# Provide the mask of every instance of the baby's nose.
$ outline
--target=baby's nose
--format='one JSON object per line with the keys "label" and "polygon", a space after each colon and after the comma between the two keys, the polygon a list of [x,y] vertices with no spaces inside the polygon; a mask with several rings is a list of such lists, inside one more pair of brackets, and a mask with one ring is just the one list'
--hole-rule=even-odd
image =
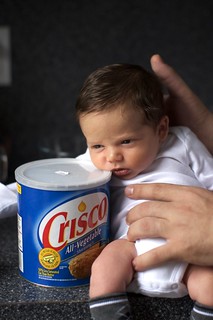
{"label": "baby's nose", "polygon": [[113,149],[110,149],[107,156],[107,161],[113,163],[113,162],[117,162],[122,161],[123,157],[121,153],[117,150]]}

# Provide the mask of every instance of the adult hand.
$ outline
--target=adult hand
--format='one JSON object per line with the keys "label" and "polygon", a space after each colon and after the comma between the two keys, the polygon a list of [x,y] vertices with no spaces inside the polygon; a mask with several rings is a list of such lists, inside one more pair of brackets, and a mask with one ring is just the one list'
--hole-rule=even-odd
{"label": "adult hand", "polygon": [[126,187],[125,192],[127,196],[133,199],[143,199],[152,200],[140,204],[133,208],[127,215],[127,223],[129,224],[128,239],[132,241],[143,238],[148,238],[161,237],[167,240],[166,244],[135,258],[133,262],[136,271],[143,270],[157,265],[170,260],[180,260],[199,265],[213,266],[213,193],[205,189],[194,187],[172,185],[170,184],[145,184],[141,185],[134,185]]}
{"label": "adult hand", "polygon": [[183,80],[170,66],[163,62],[163,61],[159,55],[153,55],[151,58],[151,66],[153,70],[161,82],[168,90],[168,94],[165,98],[165,102],[171,125],[180,125],[189,127],[200,139],[206,146],[213,155],[213,139],[209,139],[213,136],[213,113],[211,113],[196,95],[192,91]]}

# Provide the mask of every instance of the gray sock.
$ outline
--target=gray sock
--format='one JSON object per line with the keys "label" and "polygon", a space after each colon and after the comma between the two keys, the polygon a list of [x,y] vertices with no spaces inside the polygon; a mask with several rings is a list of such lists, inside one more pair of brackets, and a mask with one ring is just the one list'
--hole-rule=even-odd
{"label": "gray sock", "polygon": [[190,320],[213,320],[213,307],[209,307],[204,305],[202,305],[196,302],[192,310]]}
{"label": "gray sock", "polygon": [[89,303],[91,315],[93,320],[128,320],[126,319],[131,320],[133,319],[131,314],[130,305],[126,293],[115,293],[117,294],[113,294],[105,296],[98,297],[90,300]]}

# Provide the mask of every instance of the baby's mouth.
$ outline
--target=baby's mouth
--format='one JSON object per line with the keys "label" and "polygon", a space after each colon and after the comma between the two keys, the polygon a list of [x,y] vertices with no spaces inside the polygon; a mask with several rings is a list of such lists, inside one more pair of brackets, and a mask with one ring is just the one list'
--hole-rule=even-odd
{"label": "baby's mouth", "polygon": [[113,175],[117,176],[118,177],[122,177],[127,175],[131,172],[130,171],[129,169],[125,169],[121,168],[122,169],[116,169],[112,170]]}

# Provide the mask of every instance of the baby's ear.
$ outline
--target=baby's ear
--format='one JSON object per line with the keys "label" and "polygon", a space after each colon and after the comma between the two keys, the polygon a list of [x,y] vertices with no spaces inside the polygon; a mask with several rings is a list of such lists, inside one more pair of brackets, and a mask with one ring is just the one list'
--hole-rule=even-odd
{"label": "baby's ear", "polygon": [[159,125],[158,126],[158,133],[160,141],[161,142],[162,142],[167,138],[169,127],[169,120],[168,116],[163,116],[160,121]]}

